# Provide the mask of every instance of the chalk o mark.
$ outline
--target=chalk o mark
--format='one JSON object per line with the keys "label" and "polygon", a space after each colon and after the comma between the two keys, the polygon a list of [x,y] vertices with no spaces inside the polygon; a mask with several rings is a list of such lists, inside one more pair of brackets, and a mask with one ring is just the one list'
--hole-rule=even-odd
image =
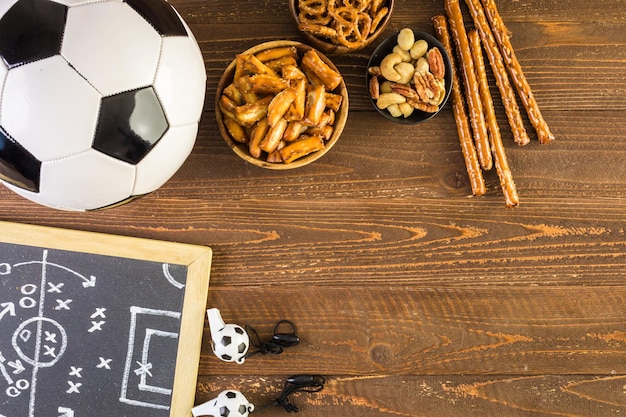
{"label": "chalk o mark", "polygon": [[37,290],[38,288],[36,285],[32,284],[25,284],[20,288],[20,292],[24,295],[30,295],[34,294]]}

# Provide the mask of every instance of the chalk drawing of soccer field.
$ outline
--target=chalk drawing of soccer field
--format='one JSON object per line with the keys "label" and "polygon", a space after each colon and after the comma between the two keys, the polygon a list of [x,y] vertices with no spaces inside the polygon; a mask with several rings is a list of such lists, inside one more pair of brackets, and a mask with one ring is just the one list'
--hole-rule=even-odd
{"label": "chalk drawing of soccer field", "polygon": [[73,257],[64,251],[40,249],[25,246],[19,255],[21,260],[3,259],[2,243],[0,245],[0,417],[38,417],[43,416],[76,417],[86,415],[95,417],[122,416],[169,416],[185,284],[184,279],[184,266],[152,262],[139,264],[134,260],[88,255],[77,265],[72,265]]}
{"label": "chalk drawing of soccer field", "polygon": [[[155,364],[151,359],[151,348],[157,343],[172,340],[176,341],[178,337],[177,333],[139,326],[143,317],[148,316],[160,317],[160,324],[166,319],[180,320],[180,314],[175,312],[142,308],[134,306],[131,309],[131,321],[127,354],[125,364],[120,401],[128,404],[153,408],[168,409],[167,404],[160,404],[159,401],[165,398],[150,399],[156,394],[161,396],[165,395],[167,400],[171,392],[171,388],[156,385],[158,382],[148,382],[149,378],[159,382],[160,378],[159,370],[155,368]],[[130,390],[133,379],[137,380],[134,384],[137,390]],[[143,339],[139,339],[142,333],[144,335]],[[155,343],[154,339],[160,341]],[[164,382],[168,382],[166,377]]]}

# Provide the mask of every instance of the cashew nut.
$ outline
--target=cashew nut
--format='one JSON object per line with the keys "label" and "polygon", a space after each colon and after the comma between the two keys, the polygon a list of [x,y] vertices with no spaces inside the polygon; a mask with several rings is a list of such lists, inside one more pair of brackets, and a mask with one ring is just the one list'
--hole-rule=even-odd
{"label": "cashew nut", "polygon": [[396,53],[392,53],[383,58],[380,66],[382,75],[388,80],[394,82],[398,82],[403,76],[397,72],[395,68],[396,65],[402,62],[402,56]]}
{"label": "cashew nut", "polygon": [[384,93],[380,95],[376,103],[378,108],[383,109],[387,108],[393,104],[398,104],[402,103],[406,101],[405,97],[397,93]]}
{"label": "cashew nut", "polygon": [[401,103],[399,104],[393,104],[387,107],[386,110],[390,113],[392,117],[399,117],[403,115],[403,113],[400,107],[401,104],[407,104],[405,103]]}
{"label": "cashew nut", "polygon": [[403,60],[403,62],[411,62],[412,60],[411,54],[407,50],[403,50],[399,45],[395,45],[392,51],[394,53],[396,53],[402,56]]}
{"label": "cashew nut", "polygon": [[417,61],[415,65],[415,71],[418,72],[424,73],[428,71],[429,69],[429,65],[427,59],[423,57],[422,57],[417,60]]}
{"label": "cashew nut", "polygon": [[413,45],[410,49],[410,54],[413,59],[417,59],[425,55],[428,49],[428,44],[425,40],[421,39],[416,41],[415,41]]}
{"label": "cashew nut", "polygon": [[395,66],[395,70],[402,76],[397,82],[401,84],[408,84],[412,80],[415,71],[415,67],[411,63],[407,62],[402,62]]}
{"label": "cashew nut", "polygon": [[403,28],[399,33],[397,39],[397,43],[399,47],[407,51],[411,49],[415,41],[415,36],[413,31],[409,28]]}
{"label": "cashew nut", "polygon": [[413,112],[415,110],[413,106],[407,102],[398,104],[400,110],[402,115],[406,118],[410,116]]}

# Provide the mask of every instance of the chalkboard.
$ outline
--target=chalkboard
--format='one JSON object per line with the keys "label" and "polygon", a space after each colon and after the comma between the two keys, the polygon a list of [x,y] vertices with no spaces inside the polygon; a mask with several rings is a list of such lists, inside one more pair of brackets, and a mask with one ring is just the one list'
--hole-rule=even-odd
{"label": "chalkboard", "polygon": [[19,224],[0,222],[0,417],[149,417],[173,417],[190,416],[194,400],[212,253],[208,247]]}

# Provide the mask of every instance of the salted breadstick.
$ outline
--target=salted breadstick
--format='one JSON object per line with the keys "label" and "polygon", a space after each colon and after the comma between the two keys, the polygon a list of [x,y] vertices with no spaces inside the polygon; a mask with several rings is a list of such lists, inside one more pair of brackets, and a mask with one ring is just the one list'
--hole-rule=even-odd
{"label": "salted breadstick", "polygon": [[519,199],[509,166],[502,140],[488,83],[482,51],[480,36],[476,30],[470,30],[468,33],[468,38],[471,51],[474,62],[479,89],[484,109],[485,109],[485,116],[489,133],[491,147],[494,157],[494,162],[500,182],[507,207],[513,207],[519,205]]}
{"label": "salted breadstick", "polygon": [[458,69],[464,85],[466,96],[468,109],[476,148],[479,160],[483,169],[488,170],[492,168],[492,159],[485,122],[483,108],[479,93],[473,61],[470,53],[467,35],[463,22],[463,18],[458,0],[445,0],[445,8],[448,16],[449,30],[453,40],[456,46],[457,56],[459,60]]}
{"label": "salted breadstick", "polygon": [[481,43],[479,34],[474,28],[467,33],[471,53],[474,64],[475,71],[478,84],[478,88],[485,113],[485,119],[488,132],[490,138],[501,137],[499,128],[491,95],[489,88],[483,56]]}
{"label": "salted breadstick", "polygon": [[519,145],[524,145],[528,144],[530,140],[524,126],[520,111],[516,101],[515,93],[509,81],[506,68],[494,37],[492,33],[479,0],[464,0],[468,6],[476,27],[479,33],[486,53],[489,59],[496,81],[506,113],[513,135],[515,142]]}
{"label": "salted breadstick", "polygon": [[481,0],[485,12],[505,63],[509,72],[512,81],[525,108],[530,121],[537,133],[540,143],[545,144],[554,140],[554,136],[544,119],[517,58],[510,40],[509,33],[498,11],[494,0]]}
{"label": "salted breadstick", "polygon": [[473,195],[478,196],[483,196],[486,192],[486,188],[471,134],[463,96],[460,86],[460,81],[458,76],[449,33],[447,20],[445,16],[441,15],[437,15],[432,18],[432,22],[437,37],[444,47],[449,55],[452,69],[452,108],[455,119],[459,139]]}

